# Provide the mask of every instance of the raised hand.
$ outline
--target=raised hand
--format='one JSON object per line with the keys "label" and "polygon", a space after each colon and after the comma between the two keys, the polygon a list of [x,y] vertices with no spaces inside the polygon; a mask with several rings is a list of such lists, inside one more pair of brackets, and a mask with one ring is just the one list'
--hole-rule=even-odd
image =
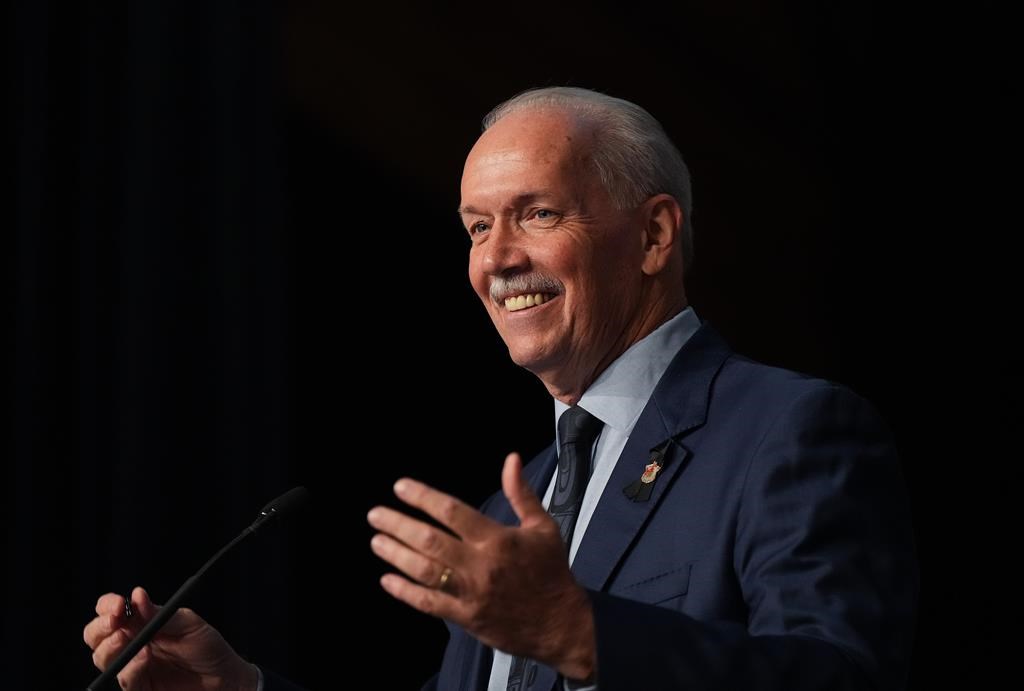
{"label": "raised hand", "polygon": [[455,622],[488,646],[548,663],[569,679],[591,678],[596,662],[593,615],[587,593],[575,582],[567,562],[566,549],[556,524],[522,477],[520,455],[511,453],[506,459],[502,475],[503,490],[521,523],[517,528],[501,525],[459,500],[413,480],[404,478],[395,483],[395,493],[403,502],[428,514],[455,535],[386,507],[376,507],[367,514],[370,524],[379,531],[371,540],[371,548],[379,556],[406,575],[385,574],[380,582],[388,593],[422,612]]}

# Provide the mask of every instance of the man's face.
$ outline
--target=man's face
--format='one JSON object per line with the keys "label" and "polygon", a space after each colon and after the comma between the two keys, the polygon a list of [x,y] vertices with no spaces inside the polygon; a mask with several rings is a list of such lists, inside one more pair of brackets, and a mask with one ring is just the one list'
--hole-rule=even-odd
{"label": "man's face", "polygon": [[606,364],[631,342],[630,325],[640,320],[643,238],[636,212],[616,210],[589,157],[592,135],[567,114],[551,111],[529,110],[505,116],[482,135],[467,158],[462,183],[461,215],[471,240],[469,278],[515,362],[540,376],[589,385],[599,365]]}

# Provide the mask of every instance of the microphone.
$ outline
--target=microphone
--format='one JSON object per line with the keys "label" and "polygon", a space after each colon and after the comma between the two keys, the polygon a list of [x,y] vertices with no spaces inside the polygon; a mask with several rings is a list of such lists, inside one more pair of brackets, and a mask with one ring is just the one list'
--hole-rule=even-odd
{"label": "microphone", "polygon": [[97,691],[101,689],[121,671],[124,667],[174,614],[202,577],[221,557],[249,536],[256,533],[269,523],[295,511],[308,502],[310,492],[304,487],[300,486],[292,489],[268,503],[261,511],[256,520],[229,543],[221,549],[179,588],[154,616],[128,644],[111,664],[87,687],[87,691]]}

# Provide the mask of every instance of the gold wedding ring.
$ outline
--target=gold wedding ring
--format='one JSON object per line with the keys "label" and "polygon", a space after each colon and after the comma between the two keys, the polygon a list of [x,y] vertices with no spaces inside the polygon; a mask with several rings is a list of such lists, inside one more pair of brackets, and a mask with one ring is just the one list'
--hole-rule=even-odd
{"label": "gold wedding ring", "polygon": [[441,575],[436,589],[444,591],[445,587],[449,580],[453,572],[450,567],[445,567]]}

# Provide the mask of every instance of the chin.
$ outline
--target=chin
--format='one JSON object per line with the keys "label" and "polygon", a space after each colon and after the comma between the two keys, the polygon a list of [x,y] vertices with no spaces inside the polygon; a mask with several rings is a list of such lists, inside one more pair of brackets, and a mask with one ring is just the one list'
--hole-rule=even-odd
{"label": "chin", "polygon": [[515,364],[529,371],[536,373],[548,369],[553,359],[549,351],[536,347],[530,347],[526,345],[515,346],[507,344],[510,357]]}
{"label": "chin", "polygon": [[531,369],[531,365],[538,359],[531,353],[520,348],[515,348],[510,346],[508,350],[510,358],[515,364],[526,369]]}

